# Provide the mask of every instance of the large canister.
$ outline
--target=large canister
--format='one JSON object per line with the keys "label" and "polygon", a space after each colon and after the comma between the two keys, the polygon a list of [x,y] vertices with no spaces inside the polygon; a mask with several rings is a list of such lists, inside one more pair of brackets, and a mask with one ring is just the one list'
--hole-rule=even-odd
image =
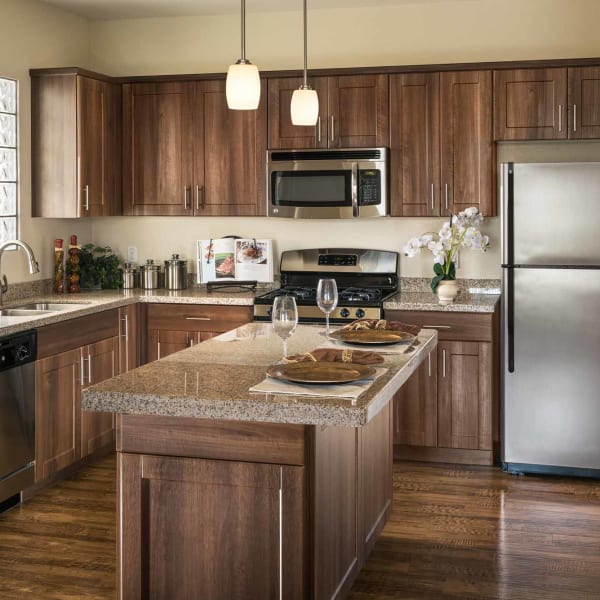
{"label": "large canister", "polygon": [[165,283],[165,288],[169,290],[179,290],[187,288],[187,261],[179,257],[179,254],[173,254],[171,259],[164,261]]}

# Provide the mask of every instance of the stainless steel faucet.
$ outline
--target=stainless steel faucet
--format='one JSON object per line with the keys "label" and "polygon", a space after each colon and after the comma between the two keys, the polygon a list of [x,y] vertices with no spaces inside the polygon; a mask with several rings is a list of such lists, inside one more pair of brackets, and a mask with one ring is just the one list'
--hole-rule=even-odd
{"label": "stainless steel faucet", "polygon": [[[39,272],[39,266],[32,249],[27,243],[19,240],[8,240],[1,244],[0,245],[0,265],[3,252],[7,247],[14,246],[20,247],[26,252],[29,263],[29,271],[31,275]],[[3,295],[8,291],[8,284],[6,276],[2,275],[0,282],[0,305],[2,305]]]}

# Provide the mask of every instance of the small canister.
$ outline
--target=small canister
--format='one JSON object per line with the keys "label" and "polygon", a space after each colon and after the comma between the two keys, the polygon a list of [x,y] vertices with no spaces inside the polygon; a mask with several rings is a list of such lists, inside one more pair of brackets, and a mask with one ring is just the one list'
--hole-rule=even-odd
{"label": "small canister", "polygon": [[169,290],[179,290],[187,288],[187,263],[184,259],[180,259],[179,254],[173,254],[171,259],[164,261],[165,283],[165,288]]}
{"label": "small canister", "polygon": [[142,289],[149,290],[158,289],[160,286],[160,277],[161,269],[160,265],[155,265],[153,259],[148,259],[145,264],[140,266],[140,284]]}
{"label": "small canister", "polygon": [[133,289],[139,287],[139,281],[137,268],[135,267],[133,263],[125,263],[123,269],[123,289]]}

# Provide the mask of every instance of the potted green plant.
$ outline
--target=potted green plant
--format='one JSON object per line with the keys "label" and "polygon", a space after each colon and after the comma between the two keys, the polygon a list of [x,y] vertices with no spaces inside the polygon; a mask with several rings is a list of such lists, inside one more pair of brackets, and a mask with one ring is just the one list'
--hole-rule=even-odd
{"label": "potted green plant", "polygon": [[85,244],[80,250],[79,254],[81,287],[85,289],[118,289],[123,287],[123,281],[122,270],[120,267],[121,261],[118,256],[114,254],[111,248],[107,246],[97,246],[93,244]]}

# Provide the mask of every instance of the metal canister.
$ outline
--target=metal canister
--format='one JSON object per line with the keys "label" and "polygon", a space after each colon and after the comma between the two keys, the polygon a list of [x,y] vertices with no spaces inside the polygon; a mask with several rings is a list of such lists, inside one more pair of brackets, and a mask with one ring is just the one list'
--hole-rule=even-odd
{"label": "metal canister", "polygon": [[160,286],[160,279],[161,269],[160,265],[155,265],[153,259],[148,259],[145,264],[140,266],[140,280],[141,288],[148,290],[158,289]]}
{"label": "metal canister", "polygon": [[165,283],[165,288],[169,290],[179,290],[187,288],[187,264],[186,260],[180,258],[178,254],[173,254],[171,259],[164,261]]}
{"label": "metal canister", "polygon": [[139,280],[137,268],[135,267],[133,263],[125,263],[123,270],[123,289],[133,289],[139,287]]}

